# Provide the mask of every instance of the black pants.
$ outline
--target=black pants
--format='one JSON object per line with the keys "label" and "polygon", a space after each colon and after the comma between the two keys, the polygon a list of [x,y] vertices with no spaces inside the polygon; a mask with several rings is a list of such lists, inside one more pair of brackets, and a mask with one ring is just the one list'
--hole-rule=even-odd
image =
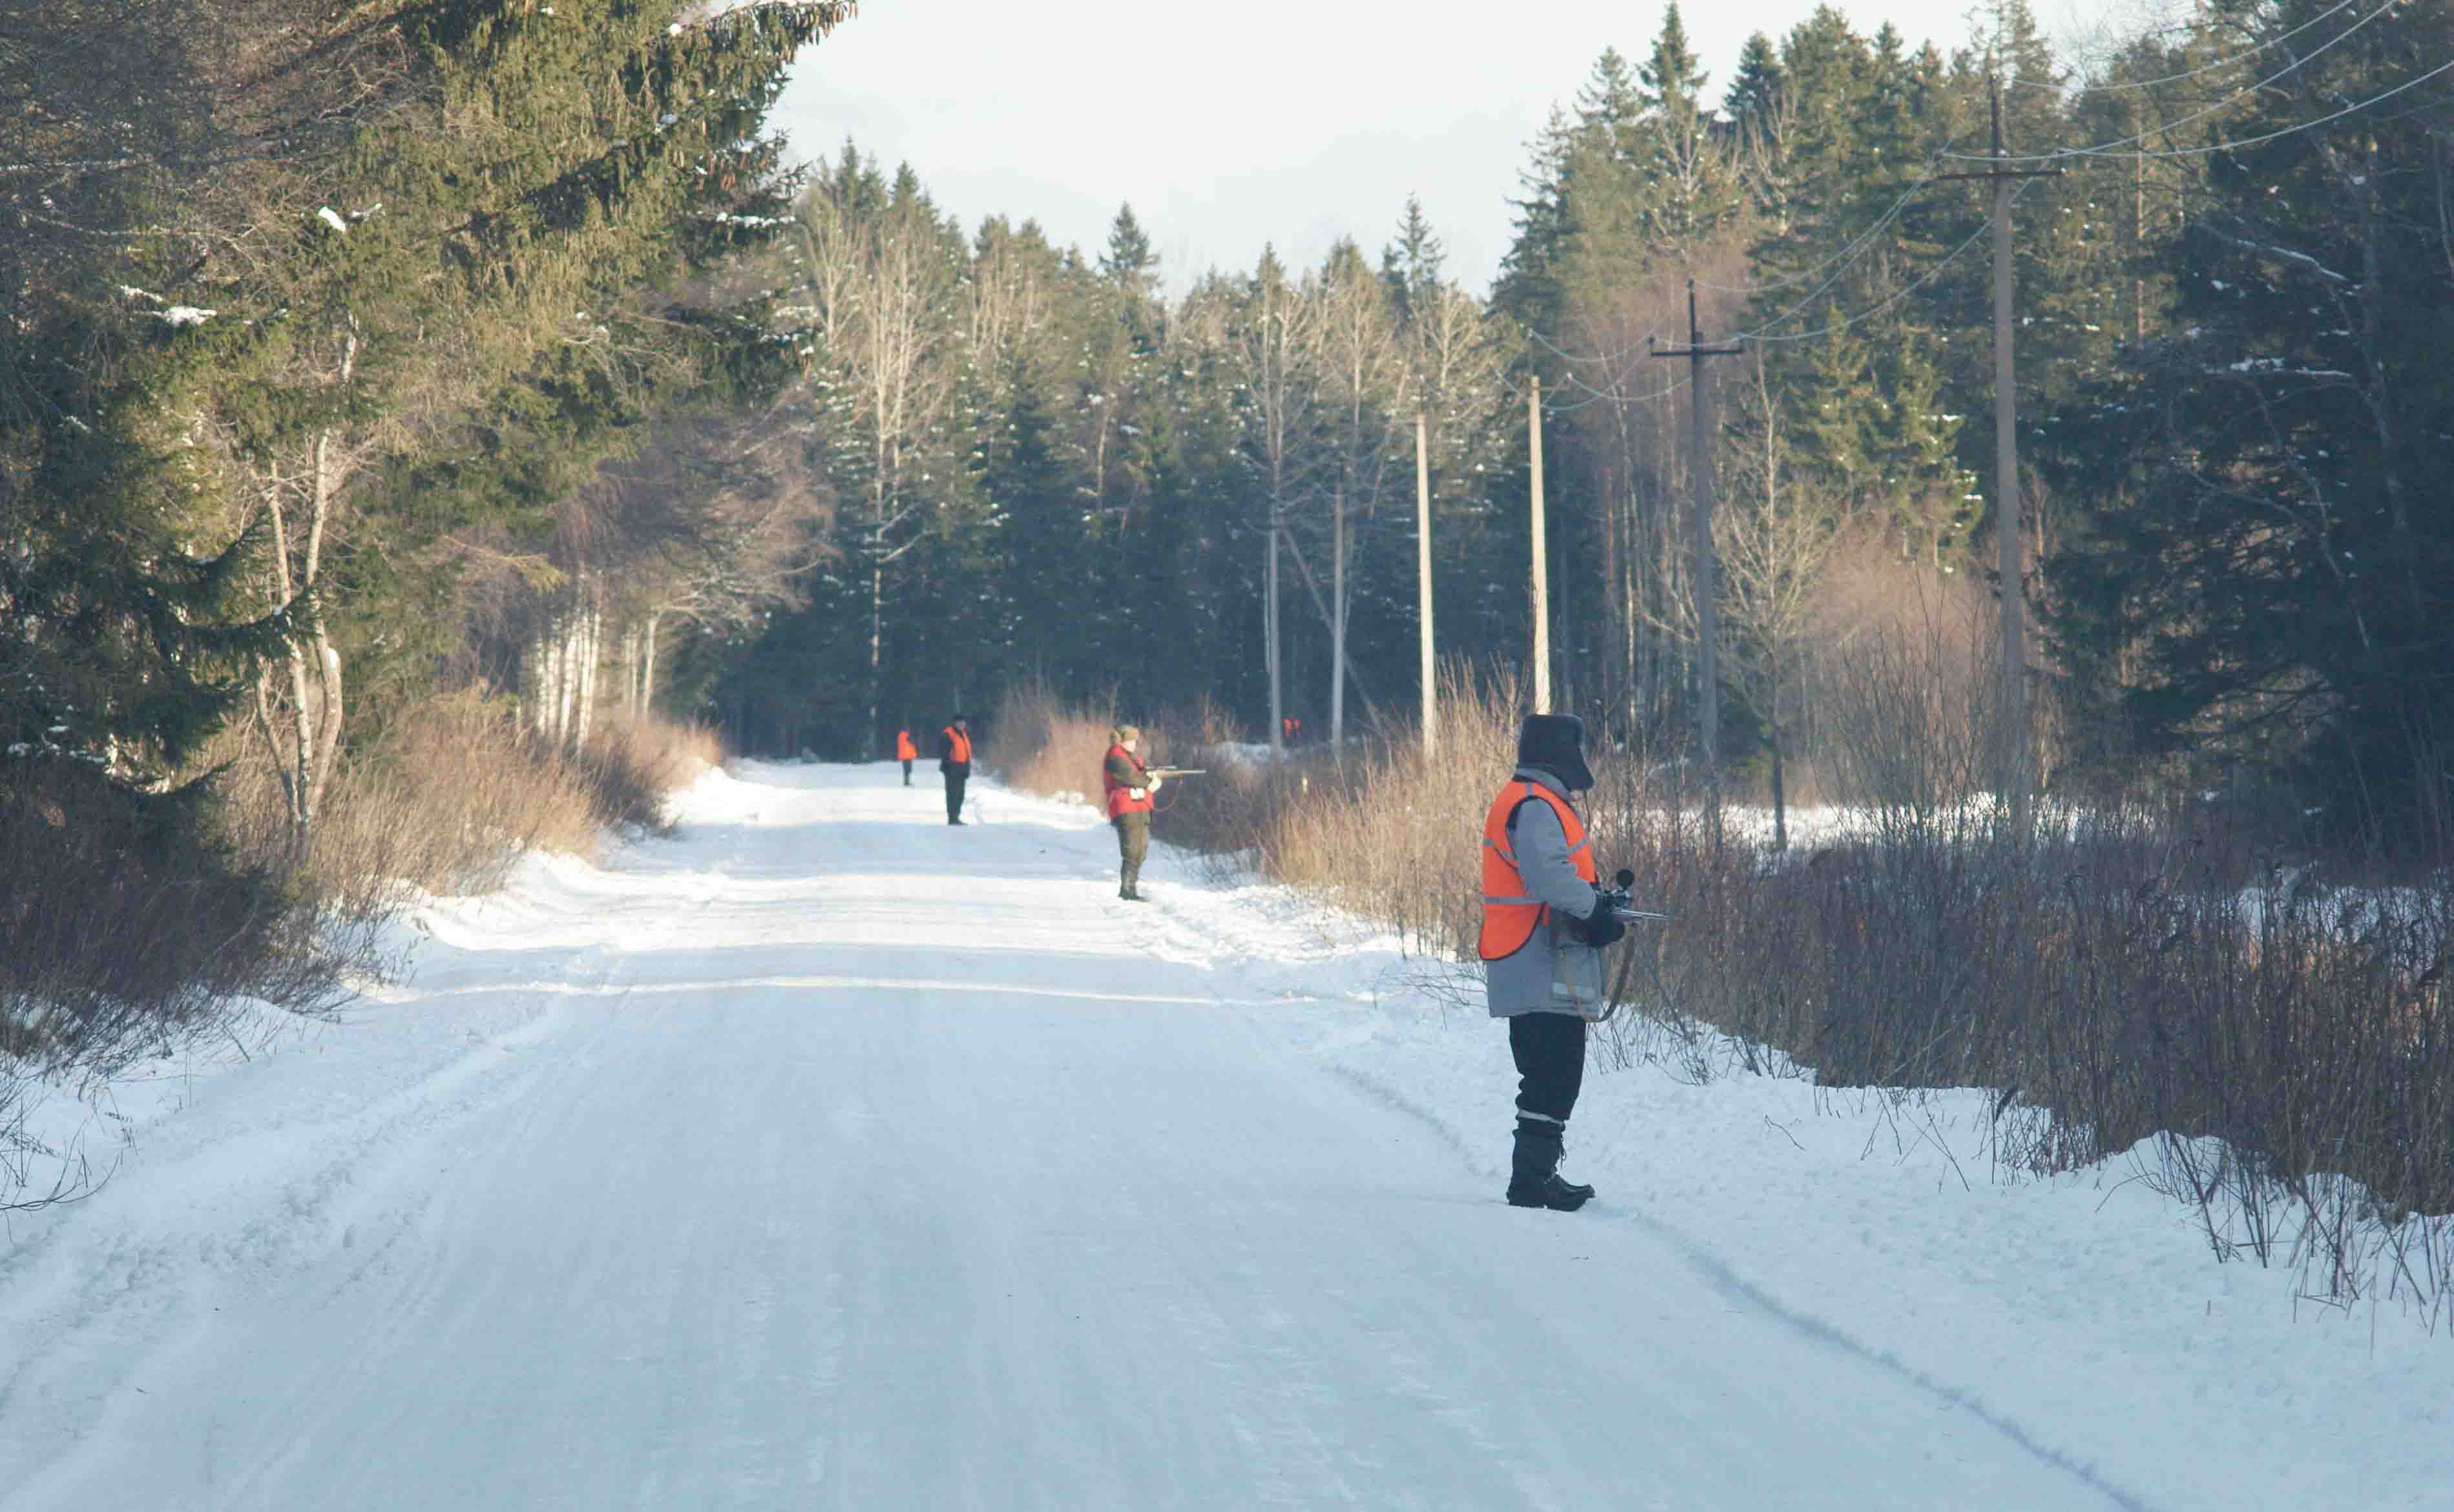
{"label": "black pants", "polygon": [[969,773],[966,767],[951,768],[945,772],[945,787],[947,814],[950,823],[959,820]]}
{"label": "black pants", "polygon": [[1586,1022],[1579,1015],[1549,1012],[1527,1012],[1508,1018],[1511,1049],[1520,1079],[1517,1106],[1519,1113],[1544,1121],[1564,1125],[1570,1118],[1580,1089],[1585,1058]]}
{"label": "black pants", "polygon": [[1120,852],[1120,896],[1136,892],[1139,873],[1146,857],[1150,837],[1151,816],[1148,813],[1136,812],[1120,815],[1112,821],[1118,834]]}
{"label": "black pants", "polygon": [[914,759],[903,759],[901,763],[904,785],[910,786],[914,764]]}

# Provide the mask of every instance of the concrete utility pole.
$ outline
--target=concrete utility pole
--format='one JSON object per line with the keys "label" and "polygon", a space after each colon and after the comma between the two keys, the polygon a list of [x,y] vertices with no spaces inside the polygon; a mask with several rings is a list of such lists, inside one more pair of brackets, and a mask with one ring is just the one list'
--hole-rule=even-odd
{"label": "concrete utility pole", "polygon": [[1690,362],[1691,415],[1689,456],[1692,496],[1691,522],[1692,582],[1698,628],[1699,732],[1706,776],[1706,817],[1713,843],[1718,847],[1721,839],[1721,787],[1719,761],[1718,614],[1718,557],[1711,532],[1714,506],[1713,436],[1707,357],[1741,354],[1744,349],[1738,342],[1708,346],[1702,342],[1697,311],[1696,286],[1692,278],[1687,286],[1691,338],[1684,347],[1652,348],[1650,354],[1657,357],[1686,356]]}
{"label": "concrete utility pole", "polygon": [[1534,714],[1550,714],[1550,655],[1548,612],[1547,559],[1539,378],[1536,375],[1530,383],[1528,414],[1531,468],[1530,497],[1533,618],[1533,641]]}
{"label": "concrete utility pole", "polygon": [[1275,500],[1271,506],[1264,609],[1267,672],[1270,689],[1270,742],[1274,759],[1281,757],[1284,752],[1278,575],[1279,516]]}
{"label": "concrete utility pole", "polygon": [[2014,272],[2010,215],[2013,181],[2060,175],[2060,168],[2013,169],[2006,165],[1999,71],[1989,80],[1992,124],[1992,161],[1984,171],[1935,175],[1941,180],[1984,180],[1991,183],[1996,413],[1998,570],[2001,602],[2001,790],[2016,836],[2029,834],[2033,803],[2033,776],[2026,706],[2024,567],[2016,437],[2017,395],[2014,353]]}
{"label": "concrete utility pole", "polygon": [[1431,538],[1431,520],[1427,448],[1427,417],[1418,408],[1416,426],[1417,477],[1419,703],[1421,750],[1427,760],[1438,754],[1438,726]]}
{"label": "concrete utility pole", "polygon": [[1347,616],[1346,568],[1346,530],[1342,490],[1334,491],[1333,600],[1333,666],[1330,732],[1333,759],[1340,759],[1346,672]]}

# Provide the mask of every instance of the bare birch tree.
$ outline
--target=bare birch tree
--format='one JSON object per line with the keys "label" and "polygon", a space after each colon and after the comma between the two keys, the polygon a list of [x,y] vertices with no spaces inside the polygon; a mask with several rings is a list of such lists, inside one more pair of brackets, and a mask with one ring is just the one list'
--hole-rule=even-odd
{"label": "bare birch tree", "polygon": [[850,524],[869,600],[867,739],[875,739],[882,691],[888,577],[893,566],[916,547],[954,476],[944,441],[966,335],[956,302],[960,276],[940,228],[923,202],[900,202],[874,219],[855,221],[822,196],[814,196],[802,205],[813,292],[834,415],[846,423],[835,443],[839,454],[856,448],[859,454],[843,457],[859,485],[844,501],[858,511]]}

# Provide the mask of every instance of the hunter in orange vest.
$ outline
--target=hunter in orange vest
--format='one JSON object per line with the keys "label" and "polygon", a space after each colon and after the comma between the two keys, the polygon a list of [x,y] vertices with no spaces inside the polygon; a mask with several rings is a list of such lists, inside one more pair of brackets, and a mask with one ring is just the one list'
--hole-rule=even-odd
{"label": "hunter in orange vest", "polygon": [[948,824],[960,825],[965,822],[960,816],[974,753],[965,716],[957,713],[941,733],[939,740],[939,768],[945,778]]}
{"label": "hunter in orange vest", "polygon": [[914,764],[919,754],[908,728],[897,729],[895,756],[901,763],[904,787],[910,787]]}
{"label": "hunter in orange vest", "polygon": [[1112,743],[1103,761],[1102,777],[1106,812],[1118,836],[1120,851],[1120,900],[1144,901],[1137,890],[1138,875],[1147,854],[1155,796],[1164,779],[1150,773],[1136,752],[1140,731],[1132,725],[1119,725],[1111,730]]}
{"label": "hunter in orange vest", "polygon": [[1599,875],[1584,824],[1569,798],[1595,783],[1582,753],[1583,723],[1571,716],[1532,716],[1520,727],[1517,769],[1490,805],[1481,838],[1482,913],[1478,953],[1485,963],[1488,1010],[1508,1020],[1512,1054],[1520,1077],[1512,1174],[1506,1196],[1512,1205],[1572,1211],[1593,1196],[1592,1188],[1568,1182],[1558,1174],[1565,1127],[1581,1086],[1588,1018],[1599,1014],[1603,996],[1599,951],[1622,936],[1625,927],[1597,889]]}

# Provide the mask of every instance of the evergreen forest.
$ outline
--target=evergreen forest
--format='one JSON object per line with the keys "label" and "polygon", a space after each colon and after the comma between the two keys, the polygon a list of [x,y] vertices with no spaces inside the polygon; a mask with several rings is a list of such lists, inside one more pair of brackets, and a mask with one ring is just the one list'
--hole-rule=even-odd
{"label": "evergreen forest", "polygon": [[[2022,0],[1988,0],[1962,35],[1914,39],[1826,7],[1712,78],[1669,3],[1619,51],[1560,60],[1561,104],[1526,146],[1510,249],[1490,288],[1467,287],[1405,184],[1353,186],[1385,229],[1304,265],[1165,268],[1130,205],[1096,248],[1055,245],[1023,206],[968,224],[932,200],[925,163],[888,166],[857,143],[784,142],[768,118],[794,57],[857,35],[849,1],[56,0],[0,17],[0,793],[9,851],[0,938],[72,936],[138,897],[211,883],[242,932],[341,897],[301,884],[349,796],[413,775],[416,722],[450,702],[551,754],[652,715],[715,725],[735,752],[863,759],[1023,689],[1137,714],[1181,710],[1247,739],[1401,732],[1418,706],[1418,461],[1427,490],[1437,655],[1461,674],[1523,676],[1533,644],[1530,411],[1540,416],[1551,686],[1607,738],[1675,763],[1696,741],[1695,370],[1656,348],[1720,343],[1701,428],[1714,483],[1720,752],[1745,778],[1850,797],[1897,781],[1855,756],[1847,687],[1893,649],[1981,696],[2004,496],[2021,499],[2020,593],[2037,627],[2025,673],[2049,792],[2259,787],[2365,841],[2445,835],[2454,646],[2454,12],[2427,0],[2207,0],[2169,27],[2058,50]],[[1988,168],[2013,169],[2019,478],[1998,476]],[[64,852],[105,877],[77,923],[39,904]]]}
{"label": "evergreen forest", "polygon": [[[1980,636],[2001,589],[1988,183],[1998,100],[2004,167],[2056,171],[2012,183],[2022,594],[2036,627],[2025,659],[2044,779],[2072,792],[2218,784],[2283,792],[2372,837],[2443,812],[2452,513],[2426,500],[2454,455],[2447,319],[2454,293],[2454,16],[2425,4],[2208,4],[2187,23],[2062,56],[2012,0],[1957,39],[1862,32],[1829,6],[1781,37],[1755,36],[1726,81],[1701,70],[1674,3],[1636,56],[1605,51],[1528,147],[1508,256],[1490,290],[1461,287],[1416,202],[1389,185],[1386,237],[1336,245],[1316,268],[1161,269],[1130,205],[1098,249],[1054,247],[1027,217],[962,225],[933,205],[919,165],[890,171],[848,142],[801,187],[793,229],[761,252],[809,357],[806,457],[834,506],[827,559],[760,619],[692,644],[681,702],[721,718],[743,748],[850,757],[1021,683],[1133,710],[1205,708],[1257,739],[1292,714],[1310,736],[1412,718],[1418,695],[1417,414],[1423,416],[1438,656],[1521,675],[1531,650],[1528,394],[1541,395],[1552,679],[1558,702],[1620,740],[1674,756],[1692,744],[1695,711],[1689,365],[1650,356],[1696,333],[1740,350],[1711,369],[1722,752],[1760,777],[1795,751],[1843,798],[1881,779],[1848,757],[1835,648]],[[1914,653],[1940,670],[1993,655],[1975,643]]]}

